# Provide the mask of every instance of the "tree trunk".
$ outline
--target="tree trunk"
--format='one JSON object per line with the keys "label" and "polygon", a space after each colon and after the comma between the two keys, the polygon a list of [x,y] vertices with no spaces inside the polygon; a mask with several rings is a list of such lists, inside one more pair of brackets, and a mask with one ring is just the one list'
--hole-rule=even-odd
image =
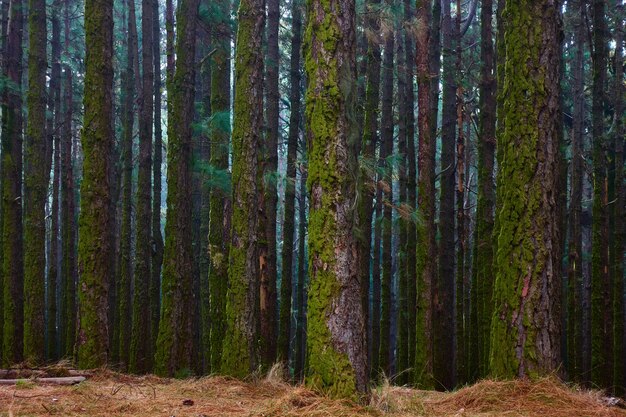
{"label": "tree trunk", "polygon": [[[382,261],[381,265],[382,273],[381,284],[380,357],[379,361],[380,371],[390,377],[392,360],[391,339],[392,299],[391,295],[392,283],[392,218],[391,207],[393,203],[393,168],[389,162],[393,152],[394,129],[393,110],[394,50],[395,41],[392,30],[387,35],[385,40],[383,58],[382,85],[381,134],[380,156],[379,165],[383,174],[377,185],[383,188],[383,199],[381,207],[383,212],[382,227]],[[392,1],[387,0],[387,6],[392,7]]]}
{"label": "tree trunk", "polygon": [[496,83],[492,24],[493,14],[493,0],[483,0],[481,7],[481,58],[480,111],[480,136],[478,142],[478,187],[472,273],[471,301],[468,373],[469,381],[474,381],[487,375],[489,362],[489,348],[492,304],[491,299],[493,289],[493,247],[492,242],[495,200],[494,177],[494,162],[496,142],[495,132],[496,120]]}
{"label": "tree trunk", "polygon": [[117,323],[119,334],[119,360],[121,369],[125,370],[129,367],[130,357],[132,319],[131,282],[133,273],[132,250],[132,220],[133,214],[132,193],[134,120],[135,85],[133,81],[137,75],[134,71],[134,64],[137,59],[137,38],[134,0],[128,0],[128,33],[126,69],[122,80],[123,88],[122,166],[122,211],[120,249],[120,270],[118,298],[119,305]]}
{"label": "tree trunk", "polygon": [[46,80],[47,58],[47,25],[45,0],[29,0],[28,25],[29,29],[28,70],[28,91],[27,96],[28,118],[26,129],[26,142],[24,152],[24,306],[24,359],[33,365],[44,361],[45,349],[44,339],[45,329],[45,274],[46,267],[45,244],[45,209],[48,187],[46,128]]}
{"label": "tree trunk", "polygon": [[239,19],[235,60],[235,86],[234,121],[232,139],[233,156],[232,171],[232,192],[233,212],[228,274],[229,282],[226,309],[226,333],[223,344],[222,372],[235,377],[244,377],[256,369],[259,364],[260,287],[264,278],[260,274],[260,254],[258,249],[259,233],[259,171],[258,160],[262,142],[260,133],[263,125],[263,58],[261,44],[265,20],[264,16],[265,0],[242,0],[238,12]]}
{"label": "tree trunk", "polygon": [[279,60],[280,55],[278,41],[279,17],[280,11],[279,0],[267,0],[267,23],[266,27],[267,45],[267,54],[265,84],[265,96],[266,120],[267,128],[265,142],[262,146],[263,152],[259,155],[261,159],[259,168],[260,182],[260,194],[261,200],[259,206],[261,210],[259,221],[264,237],[261,241],[259,247],[260,277],[260,323],[261,359],[264,366],[268,367],[272,365],[276,357],[276,223],[277,200],[276,179],[278,167],[277,146],[279,135],[279,90],[278,86]]}
{"label": "tree trunk", "polygon": [[23,118],[22,113],[21,83],[22,75],[23,4],[21,0],[11,0],[9,6],[9,18],[7,34],[6,61],[6,78],[13,83],[14,88],[7,92],[2,109],[2,161],[3,183],[3,257],[4,301],[2,364],[7,366],[21,361],[23,357],[23,309],[24,297],[23,290],[24,284],[22,222],[22,127]]}
{"label": "tree trunk", "polygon": [[613,288],[609,271],[609,246],[608,187],[606,145],[604,122],[604,90],[606,79],[606,31],[605,0],[593,0],[593,51],[592,56],[593,70],[592,112],[593,162],[593,190],[592,261],[591,330],[592,338],[592,371],[591,382],[601,387],[610,387],[612,383],[613,324],[612,307],[612,296]]}
{"label": "tree trunk", "polygon": [[150,369],[152,361],[150,347],[150,292],[152,243],[151,238],[151,194],[152,154],[154,73],[153,52],[153,0],[142,0],[142,84],[139,114],[139,163],[136,200],[136,232],[132,326],[130,352],[129,371],[135,373],[145,373]]}
{"label": "tree trunk", "polygon": [[435,240],[435,150],[436,138],[434,134],[433,122],[436,126],[431,100],[435,98],[432,92],[431,68],[435,65],[431,63],[432,44],[430,24],[431,17],[430,0],[421,0],[417,5],[417,32],[416,36],[417,54],[418,110],[419,151],[418,158],[418,191],[417,204],[421,218],[417,228],[417,244],[416,263],[417,285],[416,345],[414,371],[415,384],[424,389],[434,387],[433,374],[432,314],[433,306],[433,284],[436,271],[435,257],[436,253]]}
{"label": "tree trunk", "polygon": [[530,4],[507,3],[503,14],[504,40],[507,53],[504,77],[502,114],[505,127],[498,132],[499,161],[498,184],[498,207],[495,232],[498,240],[498,250],[495,262],[494,311],[492,324],[490,369],[494,376],[504,378],[524,377],[549,374],[555,371],[561,363],[560,352],[561,335],[560,310],[560,236],[557,201],[559,178],[560,111],[559,94],[560,61],[560,19],[558,2],[544,0]]}
{"label": "tree trunk", "polygon": [[357,159],[356,146],[358,127],[353,118],[356,93],[356,30],[355,5],[353,0],[309,0],[307,4],[307,25],[304,51],[308,80],[306,118],[311,137],[308,182],[311,201],[309,212],[309,261],[311,274],[308,300],[307,335],[308,361],[308,384],[334,397],[356,397],[357,393],[367,394],[367,352],[358,258],[359,253],[354,231],[358,224],[355,220],[354,204],[357,182],[355,177]]}
{"label": "tree trunk", "polygon": [[152,185],[153,189],[152,210],[152,258],[150,290],[150,322],[151,328],[150,332],[151,340],[150,351],[155,353],[160,317],[160,304],[161,270],[163,258],[163,239],[161,229],[161,207],[162,173],[161,169],[163,145],[162,140],[161,100],[162,96],[161,89],[162,82],[161,77],[160,29],[159,10],[159,0],[153,0],[153,36],[154,78],[154,146],[153,176]]}
{"label": "tree trunk", "polygon": [[289,100],[291,105],[287,149],[287,166],[285,192],[283,236],[281,284],[278,347],[278,358],[284,362],[289,360],[291,336],[292,286],[294,239],[296,172],[296,162],[301,120],[301,66],[302,20],[302,5],[300,1],[295,1],[292,6],[292,34],[290,72],[290,96]]}
{"label": "tree trunk", "polygon": [[178,36],[176,42],[176,55],[177,59],[175,71],[168,86],[169,97],[168,132],[167,209],[162,285],[162,306],[155,355],[155,374],[171,376],[181,372],[189,372],[193,344],[191,328],[191,315],[190,308],[193,298],[191,231],[191,124],[193,116],[195,67],[195,41],[198,0],[183,0],[179,5],[177,17],[178,25]]}
{"label": "tree trunk", "polygon": [[102,236],[108,236],[111,227],[109,170],[113,143],[112,120],[112,97],[113,67],[112,62],[113,2],[109,0],[85,0],[85,15],[90,17],[85,22],[86,50],[85,69],[84,115],[86,122],[82,132],[82,144],[85,154],[83,165],[83,179],[81,185],[81,206],[79,224],[79,234],[78,255],[80,283],[78,287],[79,299],[79,320],[77,340],[78,365],[82,368],[94,368],[106,364],[108,347],[108,319],[107,315],[108,297],[108,288],[110,276],[112,242]]}
{"label": "tree trunk", "polygon": [[211,79],[211,102],[212,118],[210,162],[215,174],[210,177],[211,188],[210,199],[209,228],[209,244],[208,249],[209,261],[209,279],[211,334],[211,369],[214,373],[220,370],[222,353],[222,343],[225,333],[225,322],[226,294],[228,286],[229,232],[227,217],[228,213],[227,207],[230,196],[229,190],[224,180],[228,173],[228,158],[230,130],[230,74],[231,68],[230,53],[230,21],[227,17],[230,13],[231,4],[230,0],[223,0],[218,3],[220,10],[220,16],[225,16],[216,24],[216,34],[212,42],[216,50],[212,58]]}

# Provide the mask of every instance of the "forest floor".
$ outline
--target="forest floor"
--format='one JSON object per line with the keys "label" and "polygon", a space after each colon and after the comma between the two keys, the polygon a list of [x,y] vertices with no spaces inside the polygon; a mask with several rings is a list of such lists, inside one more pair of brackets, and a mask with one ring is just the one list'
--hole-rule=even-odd
{"label": "forest floor", "polygon": [[199,417],[226,416],[290,416],[297,417],[330,416],[334,417],[371,416],[536,416],[546,417],[573,416],[626,416],[626,410],[607,405],[608,400],[600,392],[583,390],[566,386],[549,377],[535,382],[521,381],[498,382],[486,380],[450,393],[417,390],[385,384],[373,390],[369,404],[365,406],[349,402],[328,399],[300,386],[292,386],[271,378],[250,382],[246,382],[220,377],[178,380],[158,378],[153,376],[136,377],[98,370],[85,381],[73,386],[49,385],[28,381],[9,386],[0,386],[0,416],[87,416],[106,417],[119,416],[142,417],[154,416]]}

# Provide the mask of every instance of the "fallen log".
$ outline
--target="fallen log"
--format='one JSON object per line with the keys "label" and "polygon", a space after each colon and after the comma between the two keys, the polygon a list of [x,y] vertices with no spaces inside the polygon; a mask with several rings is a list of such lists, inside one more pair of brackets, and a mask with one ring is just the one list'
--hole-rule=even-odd
{"label": "fallen log", "polygon": [[21,379],[0,379],[0,385],[15,385],[19,383],[27,383],[29,382],[43,384],[66,385],[73,385],[77,384],[86,380],[85,376],[73,376],[69,377],[57,377],[43,378]]}

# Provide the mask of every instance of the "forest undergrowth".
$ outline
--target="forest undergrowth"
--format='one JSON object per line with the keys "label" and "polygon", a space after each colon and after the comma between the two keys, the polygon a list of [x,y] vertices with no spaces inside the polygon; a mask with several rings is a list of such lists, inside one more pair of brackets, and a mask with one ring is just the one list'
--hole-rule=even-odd
{"label": "forest undergrowth", "polygon": [[221,377],[211,377],[180,379],[160,378],[152,375],[137,377],[104,370],[88,373],[87,381],[71,386],[45,385],[28,378],[13,386],[0,386],[0,417],[35,416],[121,416],[140,417],[155,416],[198,417],[221,416],[291,416],[296,417],[321,416],[536,416],[546,417],[575,416],[626,416],[626,411],[600,391],[588,390],[564,384],[552,377],[532,381],[526,380],[504,381],[485,380],[452,392],[425,391],[394,385],[387,380],[372,389],[370,399],[364,404],[332,399],[320,395],[303,386],[287,384],[274,374],[245,381]]}

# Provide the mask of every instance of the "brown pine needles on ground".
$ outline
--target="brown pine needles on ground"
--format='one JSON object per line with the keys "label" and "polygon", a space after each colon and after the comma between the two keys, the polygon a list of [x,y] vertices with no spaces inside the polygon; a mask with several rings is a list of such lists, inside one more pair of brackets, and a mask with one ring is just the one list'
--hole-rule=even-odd
{"label": "brown pine needles on ground", "polygon": [[153,376],[135,377],[104,370],[96,372],[85,382],[71,387],[31,383],[0,387],[0,416],[93,416],[97,417],[128,416],[132,417],[173,416],[205,417],[220,416],[350,417],[363,416],[536,416],[544,417],[577,416],[626,416],[626,410],[604,405],[602,393],[567,387],[552,377],[536,381],[498,381],[486,380],[451,393],[443,393],[392,386],[387,383],[373,390],[369,405],[363,406],[345,401],[331,400],[301,386],[292,386],[281,382],[275,375],[267,379],[248,382],[219,377],[179,380],[158,378]]}

